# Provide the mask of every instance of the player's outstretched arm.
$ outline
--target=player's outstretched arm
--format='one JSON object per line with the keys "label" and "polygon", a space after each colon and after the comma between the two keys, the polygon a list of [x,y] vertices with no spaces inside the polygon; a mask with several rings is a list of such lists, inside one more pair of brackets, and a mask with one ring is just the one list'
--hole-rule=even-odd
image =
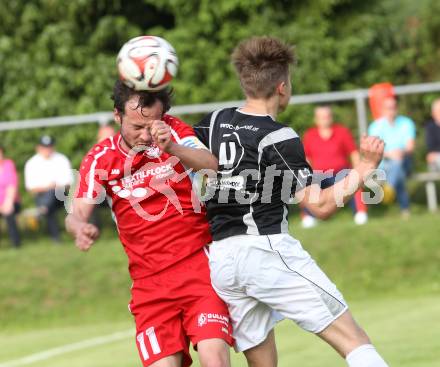
{"label": "player's outstretched arm", "polygon": [[218,170],[218,160],[195,136],[194,139],[194,148],[174,143],[171,139],[171,129],[164,121],[153,121],[151,127],[151,134],[156,145],[162,150],[180,159],[182,164],[197,171],[204,169],[208,169],[216,171]]}
{"label": "player's outstretched arm", "polygon": [[99,230],[95,225],[88,223],[88,221],[91,215],[95,205],[90,203],[87,199],[75,198],[72,204],[72,212],[68,214],[65,220],[65,224],[67,232],[70,233],[75,240],[75,245],[82,251],[88,251],[95,241],[99,236]]}
{"label": "player's outstretched arm", "polygon": [[384,150],[384,143],[381,139],[371,136],[364,136],[361,138],[360,151],[360,162],[344,179],[336,183],[332,186],[323,190],[318,189],[316,184],[308,186],[303,190],[297,193],[296,197],[301,201],[301,205],[310,210],[312,214],[321,219],[326,219],[334,213],[342,203],[345,204],[363,184],[372,170],[376,169],[382,159]]}
{"label": "player's outstretched arm", "polygon": [[197,171],[204,169],[208,169],[217,172],[218,168],[218,161],[216,157],[208,150],[204,148],[193,148],[180,145],[172,142],[167,152],[179,158],[182,164],[193,169]]}

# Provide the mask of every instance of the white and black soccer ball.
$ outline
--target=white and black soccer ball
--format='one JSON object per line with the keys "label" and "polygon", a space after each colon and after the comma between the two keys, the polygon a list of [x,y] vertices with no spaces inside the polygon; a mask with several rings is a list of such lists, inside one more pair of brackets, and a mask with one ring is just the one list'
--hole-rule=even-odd
{"label": "white and black soccer ball", "polygon": [[140,36],[132,39],[125,43],[121,49],[117,57],[117,65],[120,79],[129,87],[139,91],[142,90],[156,91],[165,88],[171,81],[177,73],[178,67],[178,59],[175,51],[171,44],[164,39],[156,36]]}

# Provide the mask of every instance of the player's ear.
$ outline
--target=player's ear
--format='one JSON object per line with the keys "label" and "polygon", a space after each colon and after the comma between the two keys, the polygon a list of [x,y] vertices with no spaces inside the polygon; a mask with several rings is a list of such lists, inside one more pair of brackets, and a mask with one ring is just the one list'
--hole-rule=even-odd
{"label": "player's ear", "polygon": [[287,84],[283,81],[282,81],[278,83],[276,89],[277,94],[282,96],[283,95],[285,94],[285,84]]}
{"label": "player's ear", "polygon": [[116,123],[120,125],[122,120],[121,117],[120,113],[119,112],[116,108],[114,108],[113,113],[114,119]]}
{"label": "player's ear", "polygon": [[290,87],[288,83],[290,82],[286,81],[281,81],[277,86],[277,94],[278,94],[282,96],[287,95],[289,92],[289,87]]}

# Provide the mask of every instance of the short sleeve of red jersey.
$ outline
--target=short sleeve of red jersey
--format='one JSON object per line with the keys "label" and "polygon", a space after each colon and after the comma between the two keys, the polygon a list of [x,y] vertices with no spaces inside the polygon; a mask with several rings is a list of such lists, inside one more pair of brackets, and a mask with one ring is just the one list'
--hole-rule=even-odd
{"label": "short sleeve of red jersey", "polygon": [[107,148],[105,147],[95,146],[84,158],[80,167],[79,174],[75,196],[77,198],[85,198],[95,200],[99,197],[103,190],[105,191],[104,186],[108,178],[108,172],[105,168],[104,160],[100,158],[104,155]]}
{"label": "short sleeve of red jersey", "polygon": [[170,126],[173,138],[178,144],[193,148],[203,149],[207,149],[205,145],[199,140],[194,131],[192,127],[188,125],[179,119],[173,116],[168,115],[164,115],[164,121]]}

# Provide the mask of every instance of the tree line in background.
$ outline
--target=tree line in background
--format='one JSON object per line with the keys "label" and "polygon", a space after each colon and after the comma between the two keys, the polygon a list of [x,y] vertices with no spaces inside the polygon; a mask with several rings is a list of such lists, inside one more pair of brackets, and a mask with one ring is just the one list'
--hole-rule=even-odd
{"label": "tree line in background", "polygon": [[[12,0],[3,2],[0,17],[0,121],[108,111],[112,109],[111,90],[116,77],[115,57],[122,44],[132,37],[145,34],[162,36],[174,45],[180,60],[179,74],[173,84],[175,91],[174,104],[183,104],[242,99],[240,88],[229,61],[230,52],[240,40],[255,35],[270,35],[278,37],[295,46],[298,61],[293,78],[294,94],[314,93],[364,88],[381,81],[389,81],[396,85],[440,80],[440,2],[435,0],[375,0],[369,1],[341,0],[220,0],[129,0]],[[96,127],[82,126],[44,129],[58,138],[57,148],[72,159],[73,165],[77,167],[82,156],[95,141]],[[6,147],[6,154],[15,160],[21,172],[26,159],[32,155],[37,138],[44,132],[39,129],[0,133],[0,143]],[[429,116],[429,104],[436,95],[420,95],[401,98],[401,111],[414,118],[418,125],[419,143],[422,147],[422,121]],[[290,106],[280,119],[301,132],[311,124],[313,106]],[[336,117],[355,130],[357,125],[353,104],[343,103],[335,106]],[[422,164],[423,147],[418,152],[418,164]],[[188,116],[187,120],[192,122],[198,117]]]}

